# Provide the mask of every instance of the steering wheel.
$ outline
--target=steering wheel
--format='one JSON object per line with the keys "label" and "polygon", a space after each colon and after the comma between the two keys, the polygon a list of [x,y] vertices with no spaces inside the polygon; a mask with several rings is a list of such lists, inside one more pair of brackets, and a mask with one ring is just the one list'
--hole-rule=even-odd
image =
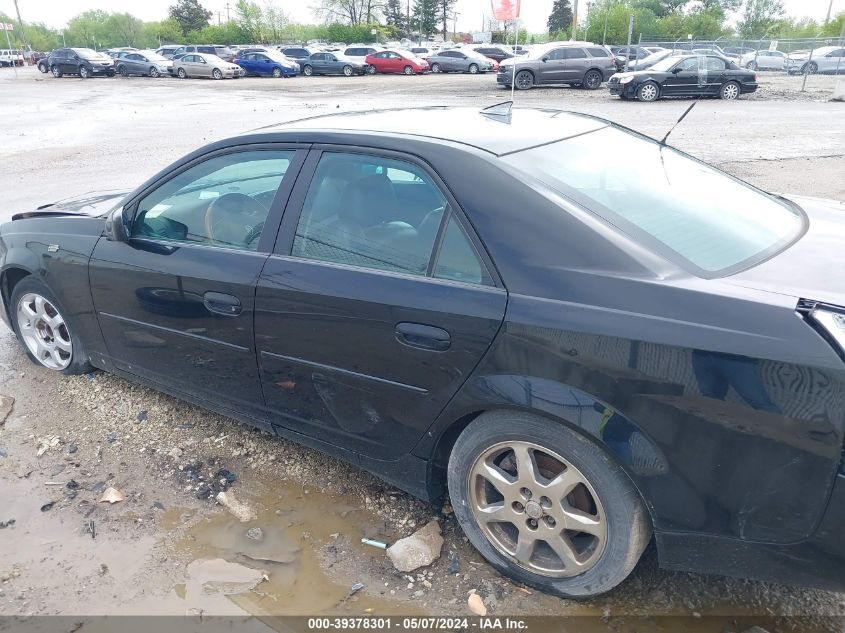
{"label": "steering wheel", "polygon": [[249,195],[232,191],[216,198],[209,204],[205,217],[205,226],[208,239],[212,242],[226,245],[247,246],[255,239],[254,233],[257,226],[263,223],[269,210]]}

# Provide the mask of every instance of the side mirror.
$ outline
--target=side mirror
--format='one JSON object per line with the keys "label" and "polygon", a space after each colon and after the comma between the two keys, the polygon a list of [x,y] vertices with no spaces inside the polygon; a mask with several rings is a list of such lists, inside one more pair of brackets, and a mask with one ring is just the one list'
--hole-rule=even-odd
{"label": "side mirror", "polygon": [[683,68],[679,67],[677,67],[672,70],[672,74],[678,74],[678,73],[682,72]]}
{"label": "side mirror", "polygon": [[124,214],[124,209],[121,207],[112,211],[107,217],[105,223],[105,236],[109,241],[122,242],[128,242],[130,238],[130,230]]}
{"label": "side mirror", "polygon": [[546,62],[550,59],[548,58],[550,57],[547,56],[543,57],[541,61],[545,63]]}

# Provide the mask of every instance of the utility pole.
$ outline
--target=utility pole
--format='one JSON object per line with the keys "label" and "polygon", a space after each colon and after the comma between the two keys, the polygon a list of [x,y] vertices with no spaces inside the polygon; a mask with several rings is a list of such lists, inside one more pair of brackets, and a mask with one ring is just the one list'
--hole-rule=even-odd
{"label": "utility pole", "polygon": [[833,1],[834,0],[830,0],[824,24],[827,25],[830,19],[832,9]]}
{"label": "utility pole", "polygon": [[571,40],[575,40],[575,36],[577,31],[578,17],[578,0],[574,0],[573,5],[573,12],[572,25]]}
{"label": "utility pole", "polygon": [[227,16],[227,22],[230,21],[230,5],[227,1],[227,4],[225,5]]}
{"label": "utility pole", "polygon": [[16,12],[21,32],[21,42],[23,49],[26,49],[26,37],[24,25],[21,16],[18,5],[18,0],[13,0],[14,2]]}
{"label": "utility pole", "polygon": [[453,39],[456,38],[458,16],[461,14],[458,12],[454,12],[453,36]]}
{"label": "utility pole", "polygon": [[222,17],[222,13],[221,11],[217,11],[218,21],[218,26],[222,25],[221,24]]}

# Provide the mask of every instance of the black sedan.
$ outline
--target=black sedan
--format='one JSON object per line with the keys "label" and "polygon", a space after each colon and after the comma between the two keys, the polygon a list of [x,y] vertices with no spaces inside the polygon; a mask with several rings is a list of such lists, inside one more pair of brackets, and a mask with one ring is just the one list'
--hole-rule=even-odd
{"label": "black sedan", "polygon": [[[1,313],[35,363],[59,373],[109,371],[348,460],[425,499],[437,499],[447,492],[466,536],[495,567],[516,580],[564,596],[590,596],[612,589],[630,573],[654,534],[662,566],[845,588],[845,474],[842,463],[845,411],[845,275],[837,274],[845,241],[843,204],[764,193],[663,144],[596,117],[559,111],[426,108],[315,117],[220,141],[195,151],[113,202],[114,209],[83,216],[74,203],[48,205],[0,226]],[[109,197],[87,196],[87,209],[101,209]]]}
{"label": "black sedan", "polygon": [[739,68],[734,62],[717,55],[679,55],[668,57],[656,63],[646,70],[621,73],[611,76],[608,85],[611,94],[618,95],[623,99],[636,99],[649,102],[665,97],[711,96],[727,100],[738,99],[740,95],[755,92],[758,86],[755,72]]}

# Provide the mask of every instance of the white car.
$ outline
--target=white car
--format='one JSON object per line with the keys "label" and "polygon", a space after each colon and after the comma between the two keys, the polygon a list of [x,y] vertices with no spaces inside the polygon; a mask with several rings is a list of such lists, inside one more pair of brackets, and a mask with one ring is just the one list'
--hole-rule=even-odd
{"label": "white car", "polygon": [[24,66],[24,58],[22,52],[19,50],[14,50],[4,49],[0,51],[0,66],[4,67],[17,66]]}
{"label": "white car", "polygon": [[366,57],[371,54],[384,50],[383,47],[375,45],[354,45],[344,49],[343,56],[360,64],[366,64]]}
{"label": "white car", "polygon": [[789,57],[781,51],[760,50],[746,53],[739,58],[737,64],[750,70],[785,70]]}
{"label": "white car", "polygon": [[845,49],[841,46],[825,46],[813,50],[812,54],[808,53],[790,56],[787,67],[789,73],[802,73],[806,72],[810,74],[821,73],[845,73]]}

